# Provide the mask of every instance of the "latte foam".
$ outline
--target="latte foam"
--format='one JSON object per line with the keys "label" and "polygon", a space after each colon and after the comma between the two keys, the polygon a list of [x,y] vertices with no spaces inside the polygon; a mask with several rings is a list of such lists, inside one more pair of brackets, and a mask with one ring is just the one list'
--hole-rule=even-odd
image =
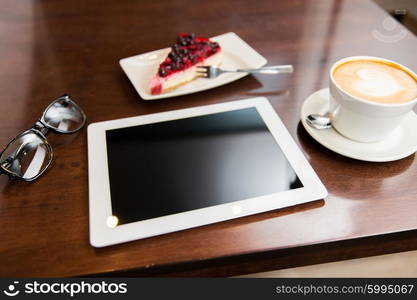
{"label": "latte foam", "polygon": [[359,98],[380,103],[402,103],[410,101],[417,98],[417,81],[413,76],[394,64],[386,63],[382,61],[362,60],[353,60],[342,64],[336,68],[333,74],[334,79],[341,89],[350,94]]}

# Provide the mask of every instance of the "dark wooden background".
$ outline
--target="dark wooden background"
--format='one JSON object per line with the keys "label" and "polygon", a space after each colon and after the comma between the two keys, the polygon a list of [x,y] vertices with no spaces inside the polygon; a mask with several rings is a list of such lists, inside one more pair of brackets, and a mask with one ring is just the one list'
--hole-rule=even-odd
{"label": "dark wooden background", "polygon": [[[414,155],[396,162],[382,163],[365,163],[340,156],[315,143],[300,126],[299,115],[301,104],[308,95],[328,84],[328,71],[332,63],[343,57],[354,55],[374,55],[396,60],[417,71],[417,39],[411,33],[397,43],[386,43],[375,38],[372,32],[376,30],[388,35],[404,30],[400,25],[391,32],[384,30],[382,22],[389,16],[372,2],[359,0],[282,1],[266,0],[248,1],[226,0],[198,1],[83,1],[28,1],[0,0],[0,144],[4,145],[17,134],[31,126],[51,100],[64,93],[70,93],[86,112],[88,123],[258,96],[267,97],[328,189],[330,195],[324,200],[297,207],[267,213],[100,249],[91,248],[88,239],[88,193],[86,127],[78,134],[68,136],[49,134],[55,153],[54,165],[46,174],[34,183],[10,182],[5,175],[0,177],[0,276],[154,275],[175,276],[227,276],[406,250],[417,249],[417,163]],[[118,64],[119,59],[171,45],[177,33],[191,31],[203,36],[213,36],[231,31],[235,32],[268,59],[268,64],[293,64],[296,72],[289,76],[261,76],[247,77],[225,86],[196,94],[151,102],[141,100]]]}

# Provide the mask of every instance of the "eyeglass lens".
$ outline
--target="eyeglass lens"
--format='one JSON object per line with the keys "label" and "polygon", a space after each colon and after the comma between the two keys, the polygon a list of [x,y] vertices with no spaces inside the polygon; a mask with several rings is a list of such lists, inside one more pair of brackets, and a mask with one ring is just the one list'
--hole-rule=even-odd
{"label": "eyeglass lens", "polygon": [[48,107],[43,116],[42,121],[50,127],[62,132],[68,132],[75,131],[79,129],[83,126],[85,120],[85,116],[79,108],[71,101],[69,101],[64,98],[56,100],[53,104]]}
{"label": "eyeglass lens", "polygon": [[42,138],[33,132],[29,131],[17,137],[14,141],[10,143],[0,157],[1,166],[6,170],[15,175],[27,180],[32,179],[45,170],[48,166],[52,159],[52,154],[50,149]]}

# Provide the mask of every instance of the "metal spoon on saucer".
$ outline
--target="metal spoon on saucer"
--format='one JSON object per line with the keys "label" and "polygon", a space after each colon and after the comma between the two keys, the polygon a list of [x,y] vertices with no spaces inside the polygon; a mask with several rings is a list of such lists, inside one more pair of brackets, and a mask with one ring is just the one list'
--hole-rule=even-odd
{"label": "metal spoon on saucer", "polygon": [[306,122],[312,127],[316,129],[327,129],[332,127],[331,121],[329,117],[326,114],[325,116],[317,114],[311,114],[306,117]]}

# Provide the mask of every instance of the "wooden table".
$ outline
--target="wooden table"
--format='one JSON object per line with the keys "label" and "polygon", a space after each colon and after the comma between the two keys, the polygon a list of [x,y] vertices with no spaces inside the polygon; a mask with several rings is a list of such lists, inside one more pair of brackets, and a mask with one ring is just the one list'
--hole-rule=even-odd
{"label": "wooden table", "polygon": [[[401,25],[389,33],[381,24],[389,16],[372,2],[355,0],[343,1],[279,1],[269,0],[245,1],[229,0],[200,2],[192,1],[28,1],[0,0],[0,23],[0,95],[1,107],[0,144],[4,145],[18,133],[31,126],[51,100],[64,93],[70,93],[85,111],[89,122],[94,122],[266,95],[328,189],[329,195],[325,200],[298,207],[280,210],[101,249],[90,247],[88,239],[88,193],[86,127],[76,136],[48,135],[56,155],[52,168],[35,183],[10,182],[5,175],[0,177],[0,276],[127,276],[131,275],[196,276],[227,276],[407,250],[417,249],[417,163],[414,155],[396,162],[384,163],[366,163],[342,157],[324,148],[310,138],[299,123],[299,113],[302,102],[311,93],[328,85],[328,70],[332,63],[343,57],[354,55],[374,55],[396,60],[416,70],[417,39],[411,34],[393,44],[374,38],[375,29],[388,36],[405,30]],[[149,102],[141,100],[118,64],[119,59],[170,45],[177,33],[191,31],[207,37],[231,31],[235,32],[268,59],[269,64],[293,64],[296,72],[290,76],[263,76],[247,77],[231,84],[208,91],[170,99]]]}

